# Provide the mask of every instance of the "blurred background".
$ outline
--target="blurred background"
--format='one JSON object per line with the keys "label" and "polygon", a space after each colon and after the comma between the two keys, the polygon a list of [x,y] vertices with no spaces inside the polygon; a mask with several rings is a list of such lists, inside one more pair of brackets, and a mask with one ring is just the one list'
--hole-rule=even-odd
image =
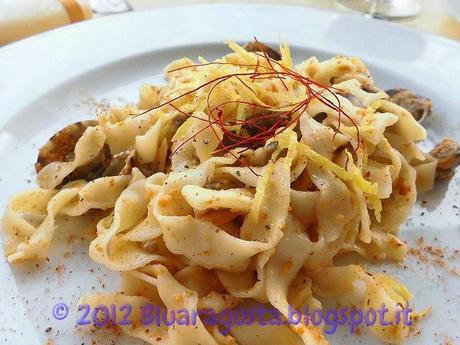
{"label": "blurred background", "polygon": [[184,6],[184,11],[188,10],[185,6],[197,3],[238,3],[271,4],[307,6],[343,12],[354,13],[390,21],[424,31],[460,41],[460,0],[248,0],[244,1],[220,0],[0,0],[0,46],[7,44],[44,31],[86,20],[96,20],[101,17],[132,11],[140,11],[171,6]]}

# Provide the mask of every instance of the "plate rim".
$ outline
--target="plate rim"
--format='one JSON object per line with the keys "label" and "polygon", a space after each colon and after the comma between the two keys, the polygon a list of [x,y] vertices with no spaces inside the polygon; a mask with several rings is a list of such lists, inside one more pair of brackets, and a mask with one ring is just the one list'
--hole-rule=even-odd
{"label": "plate rim", "polygon": [[88,25],[93,25],[94,22],[112,21],[120,17],[125,17],[134,16],[140,13],[155,13],[164,11],[181,9],[185,8],[194,7],[212,8],[221,7],[226,7],[231,8],[235,7],[252,8],[256,7],[265,8],[294,8],[331,15],[338,15],[345,17],[360,18],[364,20],[383,23],[387,26],[396,28],[400,30],[414,33],[420,36],[443,41],[448,44],[452,44],[460,49],[460,41],[430,32],[426,32],[414,27],[402,25],[396,22],[369,17],[355,12],[343,12],[336,10],[312,7],[305,5],[285,4],[260,4],[238,3],[234,4],[230,3],[198,4],[187,3],[189,4],[175,4],[162,7],[136,11],[132,10],[122,13],[118,13],[90,19],[58,27],[23,38],[0,47],[0,60],[4,51],[10,49],[20,49],[18,47],[31,41],[49,36],[49,39],[58,32]]}

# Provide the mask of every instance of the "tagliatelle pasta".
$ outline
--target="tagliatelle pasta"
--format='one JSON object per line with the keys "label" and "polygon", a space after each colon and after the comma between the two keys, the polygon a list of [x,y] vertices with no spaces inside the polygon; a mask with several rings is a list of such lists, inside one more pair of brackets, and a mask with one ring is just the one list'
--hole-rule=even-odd
{"label": "tagliatelle pasta", "polygon": [[[212,309],[218,312],[263,306],[277,309],[281,320],[288,321],[290,309],[321,308],[323,299],[336,299],[338,303],[359,308],[376,308],[383,304],[395,315],[410,301],[411,295],[404,286],[384,274],[371,274],[358,264],[338,265],[335,260],[344,254],[355,253],[369,260],[403,262],[407,246],[397,238],[397,231],[407,218],[416,199],[417,189],[428,190],[433,186],[436,161],[417,147],[416,141],[426,139],[426,131],[407,110],[389,101],[386,93],[378,88],[361,60],[339,56],[322,62],[312,57],[294,66],[288,45],[281,45],[281,58],[277,60],[260,51],[250,51],[231,41],[231,53],[211,63],[200,57],[198,64],[187,58],[176,60],[165,68],[166,85],[160,86],[146,85],[141,88],[139,105],[112,109],[99,113],[97,121],[66,128],[82,132],[69,150],[57,153],[61,145],[47,145],[42,148],[37,168],[40,188],[20,193],[10,200],[2,223],[5,252],[10,263],[46,257],[55,231],[55,219],[58,215],[99,217],[95,234],[89,246],[89,257],[109,269],[122,272],[122,285],[119,291],[82,296],[81,302],[93,306],[104,304],[129,305],[133,308],[131,324],[118,326],[125,332],[150,344],[274,344],[328,345],[322,325],[288,324],[262,326],[256,323],[234,325],[224,333],[222,324],[209,325],[203,315],[196,315],[195,324],[156,325],[142,323],[142,306],[154,304],[164,311]],[[402,343],[408,335],[408,326],[397,322],[391,328],[376,324],[369,327],[374,336],[391,343]]]}

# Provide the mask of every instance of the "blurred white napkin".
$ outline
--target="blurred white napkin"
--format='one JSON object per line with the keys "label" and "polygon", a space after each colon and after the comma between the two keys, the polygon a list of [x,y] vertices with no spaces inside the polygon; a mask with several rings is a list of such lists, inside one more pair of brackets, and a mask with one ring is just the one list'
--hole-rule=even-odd
{"label": "blurred white napkin", "polygon": [[444,0],[448,3],[447,4],[451,11],[450,14],[455,17],[459,22],[460,20],[460,0]]}

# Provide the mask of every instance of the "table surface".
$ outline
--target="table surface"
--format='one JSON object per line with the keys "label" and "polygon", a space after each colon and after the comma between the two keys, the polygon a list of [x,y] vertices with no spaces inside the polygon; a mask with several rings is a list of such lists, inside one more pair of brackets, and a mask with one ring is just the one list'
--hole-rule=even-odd
{"label": "table surface", "polygon": [[[422,12],[416,17],[394,20],[393,21],[400,24],[416,28],[424,31],[443,36],[460,41],[460,22],[449,14],[449,9],[447,4],[447,0],[420,0],[423,7]],[[340,4],[335,0],[247,0],[245,1],[239,0],[171,0],[167,1],[163,0],[127,0],[134,10],[145,10],[163,7],[183,5],[187,5],[197,3],[255,3],[278,4],[304,6],[308,6],[345,12],[350,12],[350,10]]]}

